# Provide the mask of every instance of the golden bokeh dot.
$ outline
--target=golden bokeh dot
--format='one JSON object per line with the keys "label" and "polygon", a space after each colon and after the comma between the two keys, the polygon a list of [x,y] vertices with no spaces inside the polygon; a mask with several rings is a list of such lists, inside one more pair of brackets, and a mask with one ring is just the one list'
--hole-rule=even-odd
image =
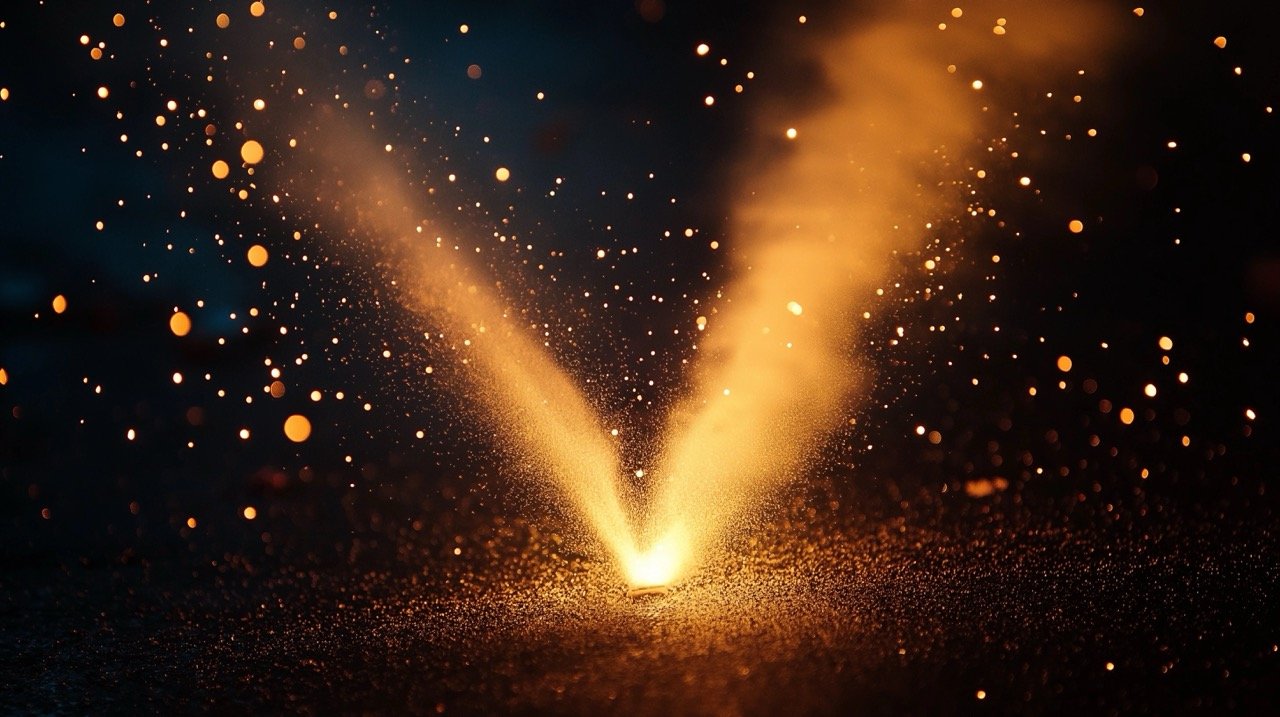
{"label": "golden bokeh dot", "polygon": [[109,89],[105,86],[100,86],[97,90],[97,96],[101,99],[106,99],[109,95]]}
{"label": "golden bokeh dot", "polygon": [[1170,351],[1173,347],[1173,342],[1171,338],[1166,336],[1159,337],[1158,343],[1160,348],[1165,351]]}
{"label": "golden bokeh dot", "polygon": [[1063,372],[1068,372],[1072,369],[1073,363],[1072,359],[1069,356],[1063,355],[1058,357],[1056,364],[1058,369]]}
{"label": "golden bokeh dot", "polygon": [[1131,408],[1125,407],[1120,410],[1119,417],[1121,422],[1126,425],[1129,425],[1133,423],[1135,419],[1134,411]]}
{"label": "golden bokeh dot", "polygon": [[56,314],[61,314],[65,312],[67,308],[67,300],[64,295],[58,294],[53,299],[51,303],[53,309]]}
{"label": "golden bokeh dot", "polygon": [[215,22],[218,28],[223,29],[229,27],[230,21],[230,17],[225,13],[221,13],[217,15]]}
{"label": "golden bokeh dot", "polygon": [[499,167],[495,172],[495,178],[500,182],[505,182],[509,180],[511,175],[510,170],[505,167]]}
{"label": "golden bokeh dot", "polygon": [[298,414],[294,414],[289,416],[285,421],[283,427],[284,432],[287,438],[296,443],[300,443],[305,441],[309,438],[312,428],[309,419],[302,415]]}
{"label": "golden bokeh dot", "polygon": [[220,159],[213,162],[211,169],[213,176],[217,179],[224,179],[229,175],[230,167],[226,161]]}
{"label": "golden bokeh dot", "polygon": [[261,144],[255,140],[248,140],[241,146],[241,158],[248,164],[253,165],[258,163],[264,158],[264,150]]}
{"label": "golden bokeh dot", "polygon": [[169,326],[171,331],[175,336],[182,337],[187,335],[190,331],[192,327],[192,323],[190,317],[182,311],[177,311],[169,318]]}
{"label": "golden bokeh dot", "polygon": [[7,385],[9,378],[7,371],[4,368],[0,368],[0,385]]}
{"label": "golden bokeh dot", "polygon": [[294,38],[293,43],[293,47],[297,50],[303,50],[306,46],[306,41],[304,37],[300,36]]}
{"label": "golden bokeh dot", "polygon": [[125,16],[121,13],[117,13],[112,17],[112,22],[115,27],[120,27],[124,26],[125,22]]}
{"label": "golden bokeh dot", "polygon": [[265,6],[263,2],[259,1],[255,1],[250,4],[250,14],[255,17],[261,17],[265,11]]}
{"label": "golden bokeh dot", "polygon": [[257,516],[257,511],[255,507],[251,506],[246,506],[242,512],[243,517],[248,520],[254,520]]}
{"label": "golden bokeh dot", "polygon": [[255,244],[248,249],[246,256],[250,264],[255,267],[263,267],[268,261],[269,256],[267,249],[261,245]]}
{"label": "golden bokeh dot", "polygon": [[1078,234],[1084,231],[1084,225],[1082,221],[1077,219],[1073,219],[1069,221],[1068,226],[1069,231],[1074,234]]}

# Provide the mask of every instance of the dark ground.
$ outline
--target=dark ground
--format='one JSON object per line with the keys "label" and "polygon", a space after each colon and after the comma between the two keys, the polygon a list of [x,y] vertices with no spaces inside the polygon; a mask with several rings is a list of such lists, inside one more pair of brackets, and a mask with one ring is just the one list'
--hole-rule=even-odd
{"label": "dark ground", "polygon": [[[1277,565],[1273,501],[1244,486],[1222,492],[1224,499],[1191,511],[1154,499],[1145,515],[1099,498],[1018,489],[979,500],[925,487],[896,502],[897,486],[849,491],[835,508],[833,486],[779,510],[787,515],[746,538],[669,595],[630,600],[615,571],[521,520],[492,517],[484,507],[444,515],[423,531],[385,500],[344,500],[344,514],[315,525],[314,507],[283,500],[262,527],[290,535],[270,556],[260,547],[224,555],[205,550],[11,567],[4,573],[0,673],[7,675],[3,701],[12,711],[78,713],[151,711],[491,713],[495,712],[769,714],[1125,713],[1223,712],[1269,713],[1280,685],[1280,569]],[[305,500],[323,502],[324,489],[315,488]]]}

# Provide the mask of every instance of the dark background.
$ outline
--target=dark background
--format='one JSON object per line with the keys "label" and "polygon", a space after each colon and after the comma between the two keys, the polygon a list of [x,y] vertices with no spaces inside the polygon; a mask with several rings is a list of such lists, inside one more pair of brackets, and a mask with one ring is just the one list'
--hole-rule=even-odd
{"label": "dark background", "polygon": [[[0,13],[0,173],[0,451],[0,706],[16,712],[167,710],[433,711],[438,704],[469,711],[833,711],[924,712],[1273,710],[1278,657],[1274,423],[1280,271],[1273,215],[1279,186],[1274,104],[1280,99],[1274,28],[1254,11],[1196,2],[1115,14],[1129,24],[1118,56],[1074,87],[1089,99],[1078,107],[1042,99],[1046,88],[1072,94],[1063,77],[1008,92],[990,131],[1024,155],[1025,164],[994,165],[979,190],[1001,221],[959,217],[943,234],[962,259],[943,283],[969,301],[906,304],[876,321],[884,338],[899,324],[919,328],[894,347],[868,332],[876,386],[793,492],[758,521],[760,533],[841,557],[803,563],[825,577],[817,623],[727,621],[736,640],[701,657],[662,640],[677,619],[611,607],[540,616],[536,630],[510,605],[550,587],[543,566],[566,560],[600,599],[599,563],[537,535],[565,531],[558,510],[509,481],[494,454],[495,430],[458,406],[466,399],[421,379],[422,364],[449,360],[418,339],[429,327],[391,302],[374,272],[326,253],[324,229],[293,244],[290,224],[262,197],[239,203],[211,178],[199,122],[154,126],[166,98],[232,120],[254,96],[285,108],[293,83],[260,59],[265,36],[283,43],[302,32],[313,55],[281,62],[315,94],[334,89],[367,104],[390,141],[411,146],[421,185],[442,187],[440,206],[477,203],[441,222],[460,235],[510,231],[537,246],[516,273],[535,288],[554,352],[605,415],[643,436],[681,396],[689,347],[670,332],[697,315],[688,298],[707,297],[731,280],[727,257],[707,244],[728,239],[734,157],[756,145],[750,118],[766,103],[821,103],[822,77],[795,47],[865,20],[871,7],[677,3],[397,3],[308,8],[272,3],[257,26],[240,4],[158,9],[136,4],[14,2]],[[294,445],[279,430],[285,415],[308,414],[313,437]],[[504,651],[487,640],[491,626],[547,651]],[[919,284],[919,254],[899,257],[904,296]],[[178,339],[166,327],[175,306],[193,315],[194,332]],[[250,242],[268,246],[272,263],[254,270],[242,258]],[[285,369],[286,395],[270,398],[267,358]],[[710,678],[735,659],[756,666],[736,682]],[[671,668],[641,675],[599,667],[628,661]],[[92,62],[80,34],[107,42],[108,59]],[[778,605],[797,607],[810,598],[770,587]],[[801,650],[778,636],[796,629],[816,642]],[[388,95],[360,98],[366,81],[382,78]],[[713,569],[685,593],[715,592]],[[1106,659],[1122,667],[1114,681],[1092,671]],[[731,90],[748,68],[760,74],[740,96]],[[627,656],[614,647],[639,642],[656,652]],[[1036,193],[1013,188],[1022,171],[1034,176]],[[511,183],[491,182],[494,166],[513,168]],[[1085,219],[1083,235],[1065,233],[1066,217]],[[1133,426],[1115,420],[1121,405],[1136,409]],[[212,16],[226,11],[233,27],[215,32]],[[584,286],[616,309],[580,298]],[[599,682],[618,676],[614,697]]]}

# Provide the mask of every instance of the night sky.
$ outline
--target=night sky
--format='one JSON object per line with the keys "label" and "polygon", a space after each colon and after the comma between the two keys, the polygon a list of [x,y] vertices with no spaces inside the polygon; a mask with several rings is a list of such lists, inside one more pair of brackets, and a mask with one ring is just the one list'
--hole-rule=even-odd
{"label": "night sky", "polygon": [[[318,197],[351,188],[326,178],[325,117],[345,117],[426,215],[427,231],[471,254],[608,426],[620,426],[624,468],[651,466],[663,424],[692,388],[701,315],[732,311],[743,246],[733,218],[751,182],[807,139],[802,118],[836,101],[813,52],[888,12],[893,3],[617,2],[265,3],[13,2],[0,9],[0,666],[0,710],[19,714],[152,711],[285,712],[850,713],[1274,711],[1280,683],[1276,439],[1280,255],[1273,212],[1280,197],[1280,61],[1263,11],[1208,2],[1100,6],[1118,39],[1080,74],[976,63],[987,83],[969,94],[983,119],[970,141],[927,170],[961,207],[885,258],[884,292],[847,297],[858,332],[846,355],[864,385],[785,489],[760,500],[709,566],[657,601],[633,602],[564,502],[519,478],[530,470],[501,423],[477,407],[465,355],[439,321],[409,305],[400,283],[414,271],[387,261]],[[908,4],[928,25],[996,24],[1002,7]],[[250,137],[266,148],[260,164],[240,152]],[[306,435],[286,435],[289,416],[305,416]],[[765,129],[797,118],[797,137]]]}

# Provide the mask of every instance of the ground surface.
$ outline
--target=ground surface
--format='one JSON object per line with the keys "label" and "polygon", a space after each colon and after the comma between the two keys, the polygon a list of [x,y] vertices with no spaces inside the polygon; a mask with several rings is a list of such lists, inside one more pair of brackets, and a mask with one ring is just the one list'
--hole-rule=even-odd
{"label": "ground surface", "polygon": [[[393,517],[360,503],[346,505],[347,521],[377,516],[346,536],[320,529],[263,549],[231,554],[167,555],[15,566],[2,577],[0,673],[11,676],[0,702],[19,712],[130,711],[142,705],[155,710],[466,713],[525,712],[664,714],[893,713],[1167,713],[1187,710],[1268,712],[1280,687],[1280,580],[1271,510],[1266,502],[1246,501],[1249,515],[1172,513],[1107,517],[1116,511],[1065,510],[1052,521],[1049,497],[1001,495],[985,500],[939,498],[924,509],[891,505],[871,492],[859,496],[863,509],[804,496],[665,597],[626,599],[615,570],[522,521],[499,518],[481,508],[418,530],[389,528]],[[300,503],[276,517],[301,522],[311,515]]]}

